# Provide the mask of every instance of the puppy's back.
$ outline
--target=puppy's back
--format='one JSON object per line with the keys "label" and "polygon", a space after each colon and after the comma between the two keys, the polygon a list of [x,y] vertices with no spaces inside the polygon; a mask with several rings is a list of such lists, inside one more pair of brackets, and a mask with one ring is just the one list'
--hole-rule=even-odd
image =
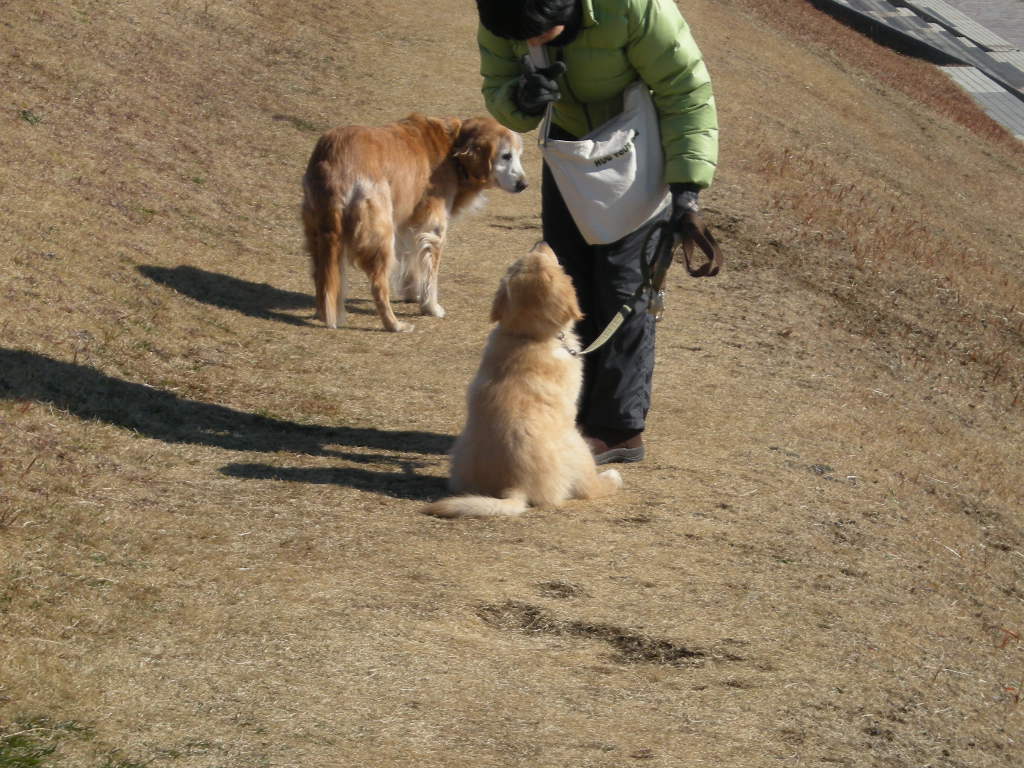
{"label": "puppy's back", "polygon": [[538,490],[538,478],[557,478],[563,475],[564,456],[577,448],[574,438],[580,440],[574,425],[575,411],[582,373],[581,362],[564,351],[556,341],[535,341],[509,335],[498,326],[491,334],[477,373],[467,392],[467,422],[452,451],[451,484],[455,491],[500,495],[512,489],[526,490],[531,503],[548,506],[566,484],[548,479],[542,481]]}

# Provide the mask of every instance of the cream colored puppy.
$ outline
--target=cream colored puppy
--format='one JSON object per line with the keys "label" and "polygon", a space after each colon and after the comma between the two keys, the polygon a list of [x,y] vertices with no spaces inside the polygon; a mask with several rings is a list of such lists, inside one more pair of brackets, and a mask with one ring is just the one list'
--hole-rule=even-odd
{"label": "cream colored puppy", "polygon": [[445,498],[426,506],[422,512],[443,517],[478,517],[519,515],[529,507],[556,508],[570,498],[588,499],[610,494],[623,485],[617,470],[598,472],[590,451],[574,423],[582,379],[582,361],[575,353],[580,345],[571,328],[582,316],[570,278],[562,270],[549,246],[542,242],[510,266],[493,300],[491,319],[498,323],[489,336],[477,374],[467,390],[468,419],[451,452],[450,489],[461,495]]}

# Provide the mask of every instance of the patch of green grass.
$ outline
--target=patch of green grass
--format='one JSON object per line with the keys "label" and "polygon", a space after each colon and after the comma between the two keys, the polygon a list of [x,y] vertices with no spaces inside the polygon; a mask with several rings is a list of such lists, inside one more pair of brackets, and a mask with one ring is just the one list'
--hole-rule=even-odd
{"label": "patch of green grass", "polygon": [[46,742],[32,737],[32,735],[15,733],[8,737],[0,737],[0,767],[5,768],[33,768],[45,765],[44,760],[55,751],[57,746],[57,742]]}
{"label": "patch of green grass", "polygon": [[74,721],[54,722],[44,717],[36,717],[17,721],[0,732],[0,768],[43,768],[53,763],[48,759],[53,756],[62,740],[69,737],[88,738],[92,735],[91,729]]}
{"label": "patch of green grass", "polygon": [[42,122],[43,118],[30,109],[20,109],[19,114],[20,118],[32,125],[36,125]]}

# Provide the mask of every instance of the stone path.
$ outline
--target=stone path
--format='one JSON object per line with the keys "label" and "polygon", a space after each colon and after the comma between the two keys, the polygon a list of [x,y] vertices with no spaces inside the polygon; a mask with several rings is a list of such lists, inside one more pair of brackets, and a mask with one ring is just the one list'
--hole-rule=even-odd
{"label": "stone path", "polygon": [[1018,49],[1024,50],[1024,0],[946,0],[947,3],[982,25],[994,31],[1014,45]]}
{"label": "stone path", "polygon": [[[903,40],[938,52],[957,64],[940,67],[959,85],[993,118],[1017,137],[1024,140],[1024,53],[1018,40],[1024,41],[1024,0],[918,0],[823,0],[849,19],[870,26],[879,25]],[[966,10],[973,5],[985,5],[984,13],[991,26],[984,25]]]}

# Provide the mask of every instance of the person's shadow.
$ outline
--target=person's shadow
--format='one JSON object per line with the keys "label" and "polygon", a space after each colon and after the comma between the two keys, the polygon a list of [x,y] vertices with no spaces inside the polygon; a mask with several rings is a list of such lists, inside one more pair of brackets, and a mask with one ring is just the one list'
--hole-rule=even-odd
{"label": "person's shadow", "polygon": [[277,478],[303,482],[342,484],[404,498],[434,498],[444,490],[443,479],[415,474],[425,463],[414,459],[347,451],[343,448],[362,448],[409,454],[445,455],[454,440],[450,435],[415,431],[387,431],[370,428],[312,426],[253,414],[218,405],[183,398],[167,391],[111,377],[92,367],[57,360],[29,351],[0,348],[0,399],[44,402],[84,420],[97,420],[169,443],[186,443],[239,451],[326,456],[355,463],[392,464],[400,468],[398,472],[380,472],[359,468],[316,469],[275,467],[268,464],[229,464],[220,471],[230,476],[257,479]]}

